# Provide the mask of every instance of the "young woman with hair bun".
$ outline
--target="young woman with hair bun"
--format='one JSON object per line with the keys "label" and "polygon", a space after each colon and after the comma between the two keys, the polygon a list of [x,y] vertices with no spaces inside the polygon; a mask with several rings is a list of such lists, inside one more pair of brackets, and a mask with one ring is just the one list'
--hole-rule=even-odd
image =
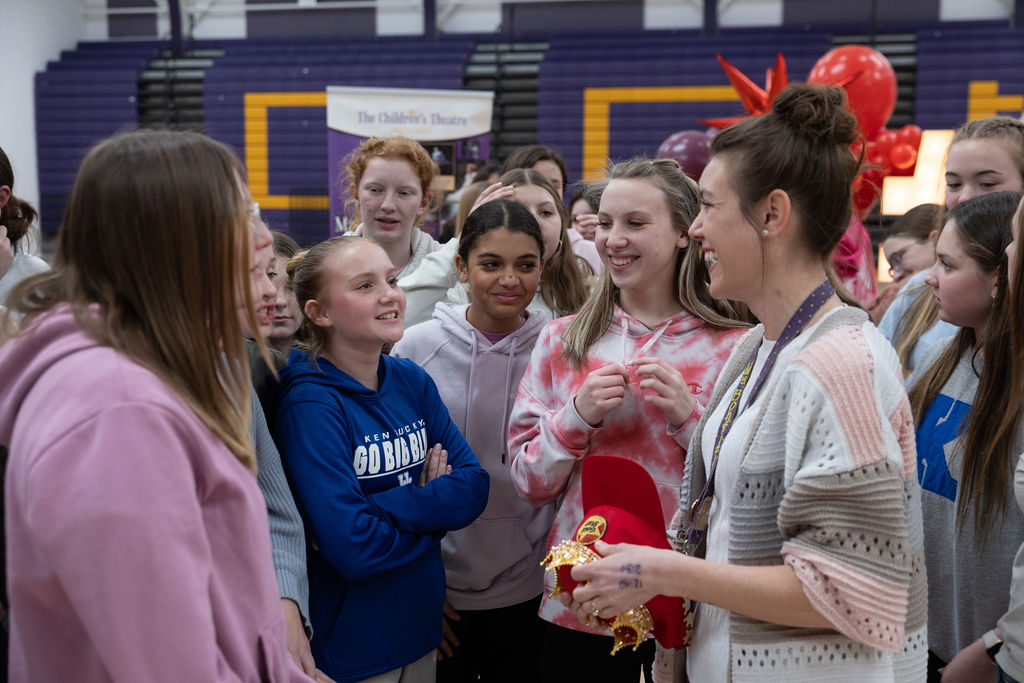
{"label": "young woman with hair bun", "polygon": [[[574,569],[573,608],[578,616],[619,614],[660,594],[685,597],[698,602],[693,641],[686,653],[685,671],[691,681],[822,681],[921,681],[925,673],[926,588],[912,418],[895,352],[862,310],[846,303],[831,281],[828,260],[851,215],[851,187],[860,163],[848,150],[858,133],[842,89],[791,83],[777,98],[768,114],[736,124],[716,136],[700,184],[702,208],[690,231],[709,265],[711,294],[744,302],[761,323],[739,341],[718,380],[690,447],[674,529],[677,552],[627,545],[597,545],[603,559]],[[654,680],[680,680],[683,675],[679,652],[659,649]]]}

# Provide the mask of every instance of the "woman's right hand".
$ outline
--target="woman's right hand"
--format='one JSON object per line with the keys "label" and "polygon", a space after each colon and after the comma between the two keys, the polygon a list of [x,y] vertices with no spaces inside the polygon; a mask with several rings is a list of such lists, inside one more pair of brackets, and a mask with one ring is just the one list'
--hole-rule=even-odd
{"label": "woman's right hand", "polygon": [[418,486],[423,487],[431,481],[452,471],[451,467],[447,462],[448,452],[438,443],[429,449],[425,458],[419,481]]}
{"label": "woman's right hand", "polygon": [[499,181],[485,188],[478,197],[472,206],[470,212],[471,213],[484,204],[495,199],[511,199],[514,193],[514,186],[510,185],[506,186]]}
{"label": "woman's right hand", "polygon": [[574,405],[579,416],[592,427],[597,427],[611,410],[622,404],[625,394],[625,388],[629,377],[628,370],[617,364],[609,364],[596,369],[588,374],[574,399]]}

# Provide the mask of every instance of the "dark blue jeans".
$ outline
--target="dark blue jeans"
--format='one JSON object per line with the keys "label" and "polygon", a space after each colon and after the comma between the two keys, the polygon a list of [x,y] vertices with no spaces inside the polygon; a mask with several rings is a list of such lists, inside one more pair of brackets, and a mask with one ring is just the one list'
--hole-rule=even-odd
{"label": "dark blue jeans", "polygon": [[1004,671],[996,663],[997,670],[997,674],[995,679],[995,683],[1019,683],[1016,679],[1012,677]]}

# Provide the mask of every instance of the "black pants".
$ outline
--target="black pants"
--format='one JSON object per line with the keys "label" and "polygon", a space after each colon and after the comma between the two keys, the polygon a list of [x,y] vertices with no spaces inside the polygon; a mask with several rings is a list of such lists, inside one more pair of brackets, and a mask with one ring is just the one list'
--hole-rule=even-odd
{"label": "black pants", "polygon": [[546,629],[552,628],[537,615],[541,596],[513,606],[489,610],[459,610],[460,621],[449,621],[460,643],[452,658],[445,656],[437,664],[437,683],[466,683],[470,682],[497,683],[535,682],[540,678],[540,655]]}
{"label": "black pants", "polygon": [[619,650],[614,656],[610,654],[614,640],[611,635],[605,636],[595,635],[558,626],[550,625],[546,632],[541,661],[542,670],[540,680],[546,683],[564,683],[568,681],[599,681],[611,683],[639,683],[642,669],[647,682],[652,680],[651,671],[655,654],[655,644],[653,640],[647,640],[634,652],[631,646]]}

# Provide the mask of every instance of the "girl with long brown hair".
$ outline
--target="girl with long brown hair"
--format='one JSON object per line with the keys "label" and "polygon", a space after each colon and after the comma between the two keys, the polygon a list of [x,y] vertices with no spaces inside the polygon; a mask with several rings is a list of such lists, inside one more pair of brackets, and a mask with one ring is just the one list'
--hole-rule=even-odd
{"label": "girl with long brown hair", "polygon": [[242,320],[257,328],[248,273],[251,254],[248,214],[251,203],[241,162],[224,146],[197,134],[147,131],[125,134],[100,143],[82,162],[62,223],[54,271],[29,278],[12,292],[11,307],[21,324],[16,337],[0,349],[0,449],[8,453],[5,511],[11,619],[11,676],[13,680],[150,681],[308,680],[285,650],[285,624],[272,564],[265,503],[254,477],[256,465],[249,431],[250,395]]}
{"label": "girl with long brown hair", "polygon": [[929,676],[936,681],[945,666],[944,680],[974,680],[995,675],[994,667],[982,651],[967,648],[994,627],[1005,610],[1014,555],[1024,540],[1024,515],[1012,502],[1012,472],[1024,446],[1019,402],[1007,399],[1006,379],[1011,375],[1012,357],[1006,250],[1011,240],[1011,219],[1020,199],[1020,192],[1001,192],[976,196],[953,207],[937,240],[937,261],[926,276],[940,320],[959,326],[956,335],[931,347],[910,379],[909,395],[917,430],[918,477],[921,483],[926,567],[929,580]]}

